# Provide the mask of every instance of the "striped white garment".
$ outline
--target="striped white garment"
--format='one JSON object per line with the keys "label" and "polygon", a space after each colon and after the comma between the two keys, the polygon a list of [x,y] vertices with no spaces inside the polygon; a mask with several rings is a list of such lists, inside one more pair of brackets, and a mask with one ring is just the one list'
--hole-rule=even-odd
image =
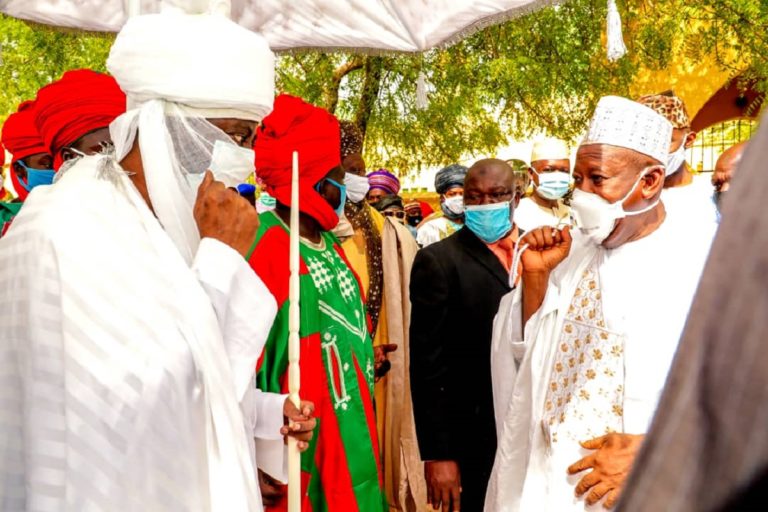
{"label": "striped white garment", "polygon": [[[107,156],[81,158],[54,186],[36,188],[0,245],[0,510],[84,511],[88,510],[195,511],[199,510],[258,511],[262,508],[238,399],[245,390],[275,312],[274,300],[269,296],[260,311],[251,309],[259,336],[236,339],[234,357],[242,359],[236,384],[217,317],[233,310],[230,303],[216,309],[197,277],[212,271],[188,266],[123,171]],[[196,260],[229,264],[210,256],[210,251],[232,250],[213,240],[201,245]],[[222,279],[209,287],[223,291]]]}

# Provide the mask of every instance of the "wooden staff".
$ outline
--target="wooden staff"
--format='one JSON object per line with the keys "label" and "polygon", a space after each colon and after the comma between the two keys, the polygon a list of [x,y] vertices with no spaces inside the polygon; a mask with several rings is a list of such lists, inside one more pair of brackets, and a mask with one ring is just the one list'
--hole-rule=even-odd
{"label": "wooden staff", "polygon": [[[299,220],[299,207],[298,152],[294,150],[293,155],[291,200],[290,225],[290,240],[289,263],[290,272],[289,291],[289,364],[288,368],[289,376],[289,399],[300,411],[300,368],[299,364],[300,354],[300,320],[299,239],[300,235]],[[296,438],[289,437],[288,442],[288,512],[301,512],[301,460]]]}

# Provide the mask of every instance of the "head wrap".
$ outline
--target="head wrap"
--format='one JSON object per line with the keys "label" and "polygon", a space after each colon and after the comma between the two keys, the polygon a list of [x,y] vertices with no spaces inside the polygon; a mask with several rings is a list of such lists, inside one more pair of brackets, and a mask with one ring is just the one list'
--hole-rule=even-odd
{"label": "head wrap", "polygon": [[296,97],[283,94],[276,98],[273,112],[264,119],[257,132],[254,149],[257,175],[266,188],[267,192],[283,205],[291,206],[291,183],[292,155],[295,150],[299,153],[299,177],[300,211],[316,220],[324,231],[332,230],[338,222],[338,217],[333,208],[313,187],[332,170],[340,165],[340,135],[339,124],[335,117],[323,109],[309,104]]}
{"label": "head wrap", "polygon": [[386,195],[373,206],[377,211],[382,212],[389,208],[393,206],[403,208],[403,202],[401,197],[397,195]]}
{"label": "head wrap", "polygon": [[586,135],[580,146],[599,144],[610,145],[629,149],[648,156],[662,163],[666,164],[672,132],[672,125],[663,117],[650,108],[625,98],[614,96],[607,96],[600,99],[593,115]]}
{"label": "head wrap", "polygon": [[55,157],[54,168],[58,169],[61,163],[58,153],[63,148],[75,142],[83,136],[97,129],[108,127],[115,118],[125,112],[126,104],[125,94],[120,90],[115,79],[110,76],[85,69],[67,71],[60,79],[40,89],[35,102],[35,123],[48,153]]}
{"label": "head wrap", "polygon": [[570,154],[567,145],[561,139],[548,138],[536,141],[535,141],[533,145],[530,161],[533,162],[541,160],[570,160]]}
{"label": "head wrap", "polygon": [[[258,121],[271,109],[274,95],[274,56],[261,36],[218,14],[184,14],[177,11],[142,15],[130,18],[117,36],[107,61],[107,68],[127,95],[128,111],[109,125],[117,160],[121,161],[138,140],[150,200],[157,218],[186,261],[192,263],[200,241],[199,233],[193,214],[197,190],[204,171],[210,168],[216,173],[214,156],[234,151],[243,154],[228,135],[207,120],[211,118],[229,118]],[[239,175],[243,169],[237,169],[238,176],[227,176],[232,180],[245,181]],[[245,164],[246,173],[252,172],[252,165]]]}
{"label": "head wrap", "polygon": [[107,62],[107,67],[128,97],[128,108],[133,109],[158,98],[192,107],[204,118],[230,118],[260,121],[271,111],[274,95],[274,56],[264,38],[221,15],[189,15],[176,12],[138,16],[129,19],[116,39]]}
{"label": "head wrap", "polygon": [[2,134],[2,142],[5,147],[12,156],[12,163],[29,156],[42,153],[46,154],[50,154],[38,132],[35,122],[34,101],[25,101],[19,105],[17,112],[9,116],[3,125]]}
{"label": "head wrap", "polygon": [[341,158],[342,160],[351,154],[362,154],[363,138],[362,133],[357,124],[351,121],[344,120],[340,121],[341,139]]}
{"label": "head wrap", "polygon": [[48,148],[44,144],[35,124],[34,101],[25,101],[19,105],[16,113],[10,115],[3,126],[2,133],[2,143],[12,155],[11,165],[9,174],[14,188],[22,201],[26,199],[28,191],[22,186],[13,164],[18,160],[40,153],[49,154]]}
{"label": "head wrap", "polygon": [[404,205],[404,210],[407,212],[411,212],[413,213],[418,212],[420,216],[422,211],[421,209],[421,205],[418,201],[414,200],[410,201]]}
{"label": "head wrap", "polygon": [[400,189],[400,183],[398,178],[387,170],[382,168],[367,175],[370,187],[370,190],[377,189],[383,190],[388,194],[397,195]]}
{"label": "head wrap", "polygon": [[438,194],[444,194],[452,188],[459,187],[463,187],[464,181],[468,170],[465,166],[458,164],[452,164],[445,167],[436,173],[435,180],[435,188]]}
{"label": "head wrap", "polygon": [[690,128],[690,120],[683,100],[677,96],[671,90],[658,94],[643,96],[637,102],[650,108],[667,119],[675,129],[685,129]]}

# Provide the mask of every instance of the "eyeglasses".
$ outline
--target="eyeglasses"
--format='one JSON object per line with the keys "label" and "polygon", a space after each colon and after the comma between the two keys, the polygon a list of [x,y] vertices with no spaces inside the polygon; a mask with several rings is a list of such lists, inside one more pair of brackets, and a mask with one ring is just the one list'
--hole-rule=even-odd
{"label": "eyeglasses", "polygon": [[385,211],[384,210],[383,215],[389,217],[395,217],[399,219],[404,219],[405,217],[405,212],[403,211]]}

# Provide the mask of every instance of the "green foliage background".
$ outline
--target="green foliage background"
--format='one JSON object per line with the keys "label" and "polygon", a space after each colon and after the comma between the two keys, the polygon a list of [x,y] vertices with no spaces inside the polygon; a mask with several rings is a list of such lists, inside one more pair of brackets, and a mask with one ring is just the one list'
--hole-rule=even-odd
{"label": "green foliage background", "polygon": [[[765,91],[768,72],[768,0],[627,0],[619,3],[628,55],[614,64],[606,60],[604,39],[606,0],[568,0],[477,33],[446,49],[433,50],[422,55],[390,55],[376,56],[347,53],[304,52],[280,56],[278,67],[278,90],[298,95],[330,110],[341,118],[354,119],[366,133],[365,157],[370,163],[404,172],[455,161],[468,154],[489,154],[510,139],[541,131],[568,139],[580,134],[598,98],[606,94],[626,95],[639,70],[663,70],[668,66],[672,49],[684,45],[685,59],[713,58],[718,66],[735,76],[758,80],[757,88]],[[38,88],[72,68],[87,67],[103,71],[112,36],[60,31],[0,16],[0,40],[3,64],[0,68],[0,119],[14,110],[19,101],[33,97]],[[416,82],[422,72],[431,84],[427,109],[416,108]]]}

